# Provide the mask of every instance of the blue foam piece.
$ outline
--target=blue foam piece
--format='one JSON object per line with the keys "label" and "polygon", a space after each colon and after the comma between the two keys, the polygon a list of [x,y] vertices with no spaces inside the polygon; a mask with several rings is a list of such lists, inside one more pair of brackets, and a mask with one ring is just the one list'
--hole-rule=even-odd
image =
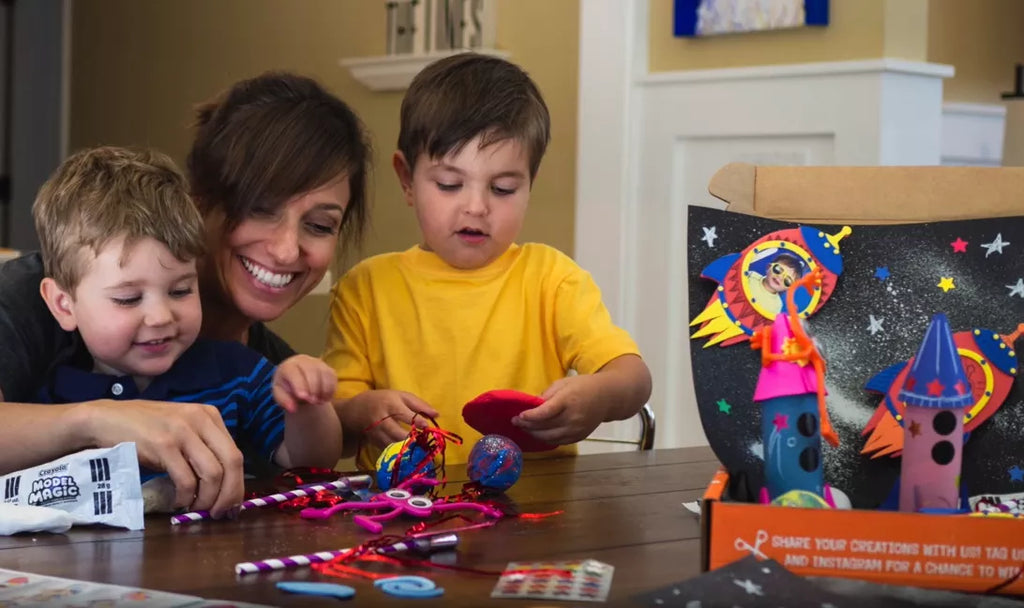
{"label": "blue foam piece", "polygon": [[309,595],[332,597],[343,599],[348,599],[354,597],[355,593],[355,589],[349,586],[331,583],[308,582],[298,581],[283,581],[276,583],[276,587],[280,590],[291,593]]}
{"label": "blue foam piece", "polygon": [[437,587],[432,580],[420,576],[398,576],[375,580],[374,586],[386,593],[395,597],[411,599],[416,598],[431,598],[443,595],[445,589]]}

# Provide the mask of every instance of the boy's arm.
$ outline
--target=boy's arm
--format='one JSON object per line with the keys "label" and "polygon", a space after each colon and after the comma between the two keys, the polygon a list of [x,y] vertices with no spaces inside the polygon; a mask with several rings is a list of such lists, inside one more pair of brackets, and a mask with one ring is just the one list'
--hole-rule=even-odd
{"label": "boy's arm", "polygon": [[275,454],[275,463],[285,468],[291,468],[300,466],[334,468],[341,457],[343,442],[340,422],[330,403],[304,403],[293,413],[284,413],[284,440]]}
{"label": "boy's arm", "polygon": [[375,336],[377,318],[371,294],[372,290],[369,266],[358,265],[341,278],[332,292],[329,328],[323,360],[337,373],[338,383],[333,404],[344,433],[344,457],[354,456],[363,440],[382,447],[408,436],[407,427],[416,412],[434,418],[439,413],[415,395],[395,390],[376,389],[369,344],[379,342],[379,336]]}
{"label": "boy's arm", "polygon": [[635,415],[648,399],[651,391],[651,377],[647,366],[638,355],[628,354],[613,359],[595,373],[562,378],[551,385],[541,396],[546,401],[538,407],[523,412],[512,420],[515,425],[530,432],[539,439],[555,444],[563,445],[577,442],[587,437],[603,422],[625,419]]}
{"label": "boy's arm", "polygon": [[402,440],[409,435],[408,427],[415,421],[418,426],[426,426],[427,422],[423,417],[436,418],[439,414],[434,408],[412,393],[387,389],[383,390],[368,390],[348,399],[336,401],[334,405],[338,417],[346,430],[345,457],[354,455],[360,441],[368,441],[380,447],[384,447],[393,442]]}
{"label": "boy's arm", "polygon": [[225,513],[241,501],[244,494],[242,457],[226,429],[216,408],[200,404],[101,400],[74,404],[50,405],[4,402],[0,392],[0,475],[43,463],[80,450],[95,447],[110,447],[125,441],[135,442],[141,466],[168,472],[176,488],[176,505],[212,511],[216,516]]}
{"label": "boy's arm", "polygon": [[540,395],[546,402],[518,416],[514,421],[518,426],[551,443],[568,444],[584,439],[602,422],[629,418],[640,410],[649,397],[651,390],[651,375],[635,343],[627,332],[615,325],[601,299],[600,292],[590,275],[560,253],[547,275],[558,282],[554,287],[553,314],[558,349],[564,369],[575,369],[580,374],[558,379]]}
{"label": "boy's arm", "polygon": [[330,403],[337,381],[334,371],[321,360],[305,355],[296,355],[285,360],[275,371],[273,382],[273,397],[284,411],[284,439],[275,454],[275,463],[286,468],[301,466],[334,468],[340,458],[343,444],[341,424]]}

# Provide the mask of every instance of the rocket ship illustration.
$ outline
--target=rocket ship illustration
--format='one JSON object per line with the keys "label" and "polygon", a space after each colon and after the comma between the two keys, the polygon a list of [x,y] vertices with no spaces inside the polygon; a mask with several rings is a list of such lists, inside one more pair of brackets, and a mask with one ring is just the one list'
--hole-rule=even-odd
{"label": "rocket ship illustration", "polygon": [[779,313],[786,312],[785,291],[804,275],[817,269],[823,270],[820,284],[811,292],[797,294],[795,305],[799,316],[806,318],[819,309],[829,298],[843,269],[839,242],[853,231],[848,225],[835,234],[828,234],[815,228],[805,226],[772,232],[758,239],[741,252],[729,254],[714,261],[702,270],[701,277],[716,281],[719,285],[704,309],[689,325],[699,327],[690,338],[710,337],[703,347],[715,345],[727,346],[747,340],[760,328],[769,325]]}
{"label": "rocket ship illustration", "polygon": [[903,414],[904,444],[901,465],[899,507],[900,511],[914,512],[923,509],[958,509],[963,439],[963,420],[965,409],[974,402],[971,390],[945,314],[936,314],[932,319],[898,397],[906,406]]}
{"label": "rocket ship illustration", "polygon": [[[1024,324],[1019,324],[1014,332],[1008,335],[1001,335],[991,330],[980,328],[954,333],[953,338],[970,387],[972,402],[963,416],[964,430],[967,434],[991,417],[1003,404],[1011,389],[1019,368],[1013,345],[1024,332]],[[904,406],[898,395],[914,362],[913,357],[908,361],[895,364],[878,373],[866,383],[865,389],[883,394],[882,402],[866,425],[862,434],[869,436],[861,452],[875,458],[887,455],[894,457],[899,456],[903,448],[903,434]]]}
{"label": "rocket ship illustration", "polygon": [[[804,490],[822,497],[825,493],[821,452],[821,440],[823,436],[833,445],[838,445],[838,437],[831,427],[824,401],[824,362],[814,342],[805,332],[793,306],[789,306],[789,314],[778,314],[772,325],[758,330],[751,342],[751,347],[762,351],[762,366],[753,398],[762,408],[762,431],[764,451],[764,474],[768,499],[772,500],[792,490]],[[818,269],[791,287],[786,297],[791,304],[799,287],[811,291],[820,285],[822,271]]]}

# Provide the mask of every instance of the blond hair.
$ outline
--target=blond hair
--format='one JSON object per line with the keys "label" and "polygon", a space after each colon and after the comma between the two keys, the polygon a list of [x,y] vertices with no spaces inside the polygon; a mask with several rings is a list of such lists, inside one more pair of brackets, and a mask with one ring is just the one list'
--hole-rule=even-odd
{"label": "blond hair", "polygon": [[158,151],[107,146],[88,149],[75,153],[63,162],[39,190],[32,209],[46,276],[53,278],[63,289],[74,291],[87,268],[85,251],[97,255],[108,242],[122,236],[125,240],[121,263],[125,262],[132,245],[142,238],[150,237],[165,245],[176,258],[184,262],[199,257],[205,250],[203,220],[189,195],[188,183],[171,159]]}

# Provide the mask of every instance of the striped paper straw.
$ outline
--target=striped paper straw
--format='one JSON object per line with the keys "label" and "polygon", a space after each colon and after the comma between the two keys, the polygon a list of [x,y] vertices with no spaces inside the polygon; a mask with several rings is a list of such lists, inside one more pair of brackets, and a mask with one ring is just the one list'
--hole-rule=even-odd
{"label": "striped paper straw", "polygon": [[[242,575],[282,570],[297,567],[304,567],[314,563],[328,562],[352,549],[339,549],[341,550],[328,551],[278,558],[273,558],[252,562],[243,562],[235,565],[235,575]],[[456,546],[459,540],[458,535],[453,533],[435,535],[429,538],[410,539],[377,549],[377,553],[382,554],[398,553],[413,550],[423,552],[428,552],[444,548],[450,548]]]}
{"label": "striped paper straw", "polygon": [[[286,502],[295,498],[308,496],[324,490],[346,490],[358,487],[369,487],[371,480],[368,475],[358,475],[341,478],[332,482],[300,486],[291,491],[253,498],[245,501],[239,506],[239,511]],[[209,511],[201,510],[175,515],[170,518],[171,524],[176,525],[212,519]]]}

